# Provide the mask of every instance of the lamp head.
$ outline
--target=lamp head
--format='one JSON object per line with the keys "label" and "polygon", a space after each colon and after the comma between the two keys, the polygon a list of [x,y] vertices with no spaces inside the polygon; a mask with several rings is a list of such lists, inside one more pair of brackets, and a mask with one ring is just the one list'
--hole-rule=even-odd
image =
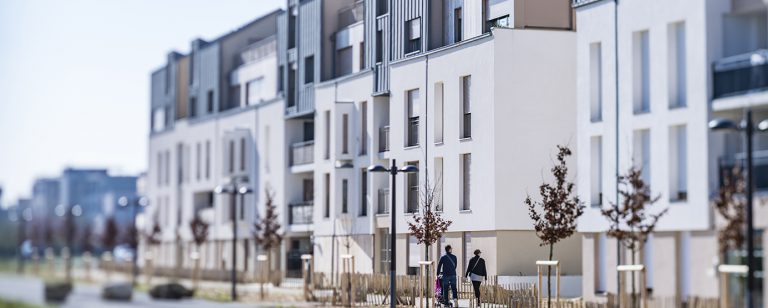
{"label": "lamp head", "polygon": [[764,131],[768,130],[768,119],[767,119],[760,122],[757,127],[759,131]]}
{"label": "lamp head", "polygon": [[238,188],[238,193],[244,195],[252,192],[252,189],[249,187],[245,185],[243,185]]}
{"label": "lamp head", "polygon": [[414,173],[419,171],[417,167],[412,165],[407,165],[400,168],[400,172],[410,173]]}
{"label": "lamp head", "polygon": [[711,120],[708,124],[708,127],[712,130],[716,130],[731,129],[738,130],[739,126],[734,122],[733,121],[728,119],[718,118],[719,119],[715,119]]}
{"label": "lamp head", "polygon": [[389,172],[389,170],[381,165],[371,165],[368,169],[369,172]]}

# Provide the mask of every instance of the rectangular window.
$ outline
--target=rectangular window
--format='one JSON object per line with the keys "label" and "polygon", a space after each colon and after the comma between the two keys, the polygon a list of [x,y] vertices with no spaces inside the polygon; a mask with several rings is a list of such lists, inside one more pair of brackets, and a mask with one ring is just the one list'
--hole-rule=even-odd
{"label": "rectangular window", "polygon": [[165,184],[168,185],[170,184],[171,173],[170,154],[170,150],[169,150],[165,152],[165,165],[164,163],[165,170]]}
{"label": "rectangular window", "polygon": [[369,205],[368,199],[368,174],[367,169],[363,168],[361,172],[361,193],[360,191],[361,198],[360,205],[359,216],[367,216],[368,209]]}
{"label": "rectangular window", "polygon": [[234,140],[230,140],[229,142],[228,149],[228,158],[229,156],[228,163],[228,167],[229,173],[233,173],[235,168],[235,154],[235,149]]}
{"label": "rectangular window", "polygon": [[367,125],[367,119],[368,115],[367,108],[367,102],[363,101],[360,105],[361,113],[360,136],[360,155],[366,155],[368,146]]}
{"label": "rectangular window", "polygon": [[435,196],[434,201],[434,207],[436,211],[443,211],[443,157],[436,157],[434,166],[435,166],[434,182],[429,184],[433,186]]}
{"label": "rectangular window", "polygon": [[420,246],[416,237],[412,235],[408,235],[408,247],[407,255],[408,253],[407,266],[407,275],[418,275],[419,265],[420,260],[421,262]]}
{"label": "rectangular window", "polygon": [[240,170],[245,172],[246,168],[246,157],[247,159],[246,152],[246,142],[245,138],[241,138],[240,143]]}
{"label": "rectangular window", "polygon": [[380,252],[380,272],[385,273],[390,270],[391,250],[391,236],[387,228],[379,228],[378,233]]}
{"label": "rectangular window", "polygon": [[309,178],[307,179],[303,179],[303,193],[302,198],[303,196],[303,201],[308,202],[312,202],[314,199],[314,180],[313,178]]}
{"label": "rectangular window", "polygon": [[[411,173],[407,173],[406,192],[407,190],[407,200],[406,213],[417,213],[419,210],[419,172],[413,172]],[[419,164],[417,160],[412,162],[408,162],[407,165],[412,165],[418,167]]]}
{"label": "rectangular window", "polygon": [[454,43],[460,42],[462,39],[462,33],[463,29],[462,20],[462,7],[458,7],[454,9]]}
{"label": "rectangular window", "polygon": [[376,32],[376,55],[375,53],[376,59],[376,63],[381,63],[383,60],[383,32],[384,31],[380,30]]}
{"label": "rectangular window", "polygon": [[157,184],[158,186],[162,186],[163,182],[163,157],[162,153],[157,153],[157,165],[156,163],[157,169],[157,175],[156,173],[157,180]]}
{"label": "rectangular window", "polygon": [[649,56],[649,35],[647,30],[645,31],[638,31],[633,34],[633,70],[632,74],[633,78],[633,110],[635,114],[645,113],[650,112],[650,101]]}
{"label": "rectangular window", "polygon": [[489,5],[488,0],[482,0],[481,4],[482,8],[482,19],[483,33],[486,33],[490,31],[490,24],[487,22],[488,20]]}
{"label": "rectangular window", "polygon": [[284,76],[285,76],[284,67],[285,66],[281,65],[278,68],[277,92],[282,92],[284,89],[284,81],[285,83]]}
{"label": "rectangular window", "polygon": [[471,138],[471,76],[465,76],[461,78],[461,106],[462,110],[461,131],[461,138]]}
{"label": "rectangular window", "polygon": [[365,68],[365,46],[364,42],[361,42],[359,45],[358,57],[359,65],[359,70],[364,70]]}
{"label": "rectangular window", "polygon": [[406,111],[407,118],[406,120],[407,126],[405,130],[407,132],[406,141],[406,146],[417,146],[419,143],[419,120],[420,104],[419,89],[414,89],[406,92],[407,112]]}
{"label": "rectangular window", "polygon": [[314,57],[313,55],[305,58],[304,69],[304,83],[306,84],[314,82],[314,77],[315,73],[314,72],[315,68],[314,61]]}
{"label": "rectangular window", "polygon": [[325,134],[324,139],[325,149],[324,158],[329,160],[330,156],[330,125],[331,127],[330,111],[325,111],[324,121],[325,123]]}
{"label": "rectangular window", "polygon": [[472,258],[473,254],[470,252],[472,249],[472,236],[470,232],[464,232],[463,234],[462,245],[462,253],[463,259],[462,257],[462,262],[466,262],[460,267],[462,268],[467,267],[468,261]]}
{"label": "rectangular window", "polygon": [[594,248],[595,262],[594,260],[595,274],[595,293],[603,293],[607,291],[607,264],[606,260],[607,255],[606,248],[606,243],[607,239],[605,233],[594,233],[594,241],[595,243]]}
{"label": "rectangular window", "polygon": [[603,202],[602,179],[603,164],[602,143],[602,136],[594,136],[590,138],[590,153],[591,157],[590,164],[590,185],[591,189],[590,198],[590,204],[597,207],[601,206]]}
{"label": "rectangular window", "polygon": [[257,104],[261,101],[262,97],[261,95],[262,91],[263,78],[260,78],[249,81],[246,87],[246,105],[252,105]]}
{"label": "rectangular window", "polygon": [[196,145],[196,180],[199,181],[201,180],[201,156],[202,152],[201,148],[201,144],[199,141]]}
{"label": "rectangular window", "polygon": [[434,130],[435,138],[435,143],[441,143],[445,140],[443,139],[444,131],[444,99],[443,92],[444,90],[442,82],[436,82],[434,88],[434,104],[435,120],[434,119],[435,126]]}
{"label": "rectangular window", "polygon": [[346,113],[342,115],[342,154],[348,154],[348,149],[349,139],[348,137],[349,133],[349,128],[348,113],[347,115]]}
{"label": "rectangular window", "polygon": [[207,93],[207,113],[209,113],[209,114],[214,112],[214,94],[213,90],[209,90]]}
{"label": "rectangular window", "polygon": [[336,72],[336,76],[344,76],[352,73],[353,67],[353,49],[351,45],[347,47],[343,48],[336,51],[336,66],[335,68]]}
{"label": "rectangular window", "polygon": [[413,19],[406,21],[405,28],[405,54],[415,52],[420,50],[421,44],[421,18],[418,17]]}
{"label": "rectangular window", "polygon": [[470,204],[470,191],[471,185],[470,181],[471,171],[471,154],[467,153],[461,155],[461,185],[462,189],[461,208],[462,211],[467,211],[471,209]]}
{"label": "rectangular window", "polygon": [[669,80],[668,89],[669,108],[678,108],[687,106],[686,75],[686,46],[685,42],[686,38],[686,30],[684,22],[678,22],[673,24],[669,25],[668,30],[668,82]]}
{"label": "rectangular window", "polygon": [[330,174],[326,172],[324,179],[324,217],[329,219],[330,215]]}
{"label": "rectangular window", "polygon": [[165,88],[165,92],[167,95],[170,91],[171,85],[171,67],[170,65],[166,65],[166,66],[164,70],[165,83],[164,81]]}
{"label": "rectangular window", "polygon": [[210,179],[210,141],[206,141],[205,150],[206,161],[205,162],[205,177],[206,179]]}
{"label": "rectangular window", "polygon": [[602,65],[601,42],[597,42],[590,44],[590,118],[592,122],[600,122],[602,119]]}
{"label": "rectangular window", "polygon": [[637,169],[642,170],[642,180],[649,185],[651,172],[650,148],[651,144],[650,139],[650,129],[642,129],[634,131],[633,136],[633,163]]}
{"label": "rectangular window", "polygon": [[376,0],[377,2],[377,7],[376,13],[377,11],[377,16],[384,15],[384,14],[388,13],[387,1],[388,2],[390,0]]}
{"label": "rectangular window", "polygon": [[194,80],[195,71],[194,70],[195,55],[194,51],[190,51],[189,59],[188,64],[189,62],[189,73],[188,84],[192,85]]}
{"label": "rectangular window", "polygon": [[348,213],[348,180],[343,178],[342,183],[342,213],[344,214]]}
{"label": "rectangular window", "polygon": [[670,201],[683,201],[687,199],[687,134],[685,125],[680,125],[670,127],[669,140],[669,167],[670,177],[669,182],[670,186],[669,191]]}
{"label": "rectangular window", "polygon": [[265,145],[264,152],[264,164],[266,173],[270,173],[270,149],[271,145],[270,140],[270,128],[267,124],[264,129],[264,147]]}
{"label": "rectangular window", "polygon": [[193,118],[197,116],[197,109],[198,109],[197,105],[197,101],[195,97],[191,97],[190,99],[189,106],[190,118]]}
{"label": "rectangular window", "polygon": [[153,111],[152,120],[152,126],[153,132],[160,132],[164,130],[165,128],[165,121],[166,117],[165,110],[162,108],[157,108]]}
{"label": "rectangular window", "polygon": [[235,108],[240,106],[241,104],[241,86],[239,85],[235,85],[230,87],[229,92],[229,103],[226,109]]}
{"label": "rectangular window", "polygon": [[292,107],[296,105],[296,101],[295,97],[296,95],[295,91],[296,85],[296,69],[293,68],[293,66],[290,66],[288,70],[288,78],[287,85],[288,89],[287,98],[287,103],[286,103],[288,107]]}

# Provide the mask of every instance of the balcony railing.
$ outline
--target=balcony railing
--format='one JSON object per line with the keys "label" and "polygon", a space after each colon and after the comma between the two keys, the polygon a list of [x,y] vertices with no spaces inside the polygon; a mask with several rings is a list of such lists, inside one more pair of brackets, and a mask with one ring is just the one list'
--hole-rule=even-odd
{"label": "balcony railing", "polygon": [[719,60],[714,63],[713,76],[714,89],[713,98],[717,98],[748,93],[757,91],[768,90],[768,50],[759,50],[747,54],[743,54],[730,57]]}
{"label": "balcony railing", "polygon": [[357,2],[350,6],[342,8],[338,12],[338,27],[341,28],[347,27],[347,26],[363,20],[364,16],[364,1],[357,1]]}
{"label": "balcony railing", "polygon": [[415,146],[419,145],[419,117],[410,117],[408,123],[408,131],[407,146]]}
{"label": "balcony railing", "polygon": [[[755,189],[758,191],[768,191],[768,150],[763,150],[759,151],[756,151],[753,156],[754,180]],[[733,169],[736,165],[742,168],[746,165],[746,160],[745,153],[739,153],[727,158],[721,158],[719,161],[719,183],[722,185],[726,176],[731,178]]]}
{"label": "balcony railing", "polygon": [[379,128],[379,152],[385,152],[390,150],[389,130],[389,126],[384,126]]}
{"label": "balcony railing", "polygon": [[293,144],[291,152],[291,166],[307,164],[313,163],[314,159],[314,140],[310,140]]}
{"label": "balcony railing", "polygon": [[377,214],[388,214],[390,209],[389,189],[385,188],[378,190],[377,210]]}
{"label": "balcony railing", "polygon": [[313,202],[304,202],[300,203],[289,204],[289,225],[304,225],[313,223]]}
{"label": "balcony railing", "polygon": [[470,138],[471,136],[471,113],[464,113],[463,116],[462,121],[463,119],[462,128],[462,138]]}

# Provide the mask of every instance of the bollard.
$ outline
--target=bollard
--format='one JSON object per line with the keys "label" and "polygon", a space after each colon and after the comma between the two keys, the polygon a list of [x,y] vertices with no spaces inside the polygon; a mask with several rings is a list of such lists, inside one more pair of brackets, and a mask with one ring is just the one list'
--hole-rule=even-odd
{"label": "bollard", "polygon": [[[46,272],[46,276],[52,275],[56,272],[55,269],[55,256],[54,251],[52,247],[47,247],[44,252],[45,256],[46,268],[47,268]],[[64,250],[64,248],[61,249]]]}
{"label": "bollard", "polygon": [[33,262],[33,266],[32,271],[33,275],[38,275],[39,273],[39,269],[40,263],[39,265],[40,259],[39,257],[38,248],[34,246],[31,257]]}
{"label": "bollard", "polygon": [[190,259],[193,260],[194,264],[194,268],[192,272],[192,276],[191,278],[193,282],[193,290],[197,290],[199,286],[200,264],[200,257],[199,253],[200,252],[194,251],[190,253]]}
{"label": "bollard", "polygon": [[425,290],[424,286],[427,285],[431,287],[432,286],[431,273],[431,267],[434,262],[432,261],[420,261],[419,264],[420,267],[419,284],[420,296],[419,303],[420,308],[424,308],[424,302],[426,302],[426,307],[429,307],[431,302],[430,289],[429,287]]}
{"label": "bollard", "polygon": [[72,281],[71,272],[71,262],[69,262],[70,257],[70,251],[68,247],[65,247],[61,249],[61,258],[65,265],[65,271],[64,275],[65,279],[68,283]]}
{"label": "bollard", "polygon": [[[648,304],[646,282],[646,273],[644,265],[640,264],[636,264],[634,265],[621,265],[617,266],[617,270],[619,274],[622,281],[622,285],[626,285],[624,282],[626,281],[625,277],[627,272],[640,272],[640,284],[641,300],[641,304],[643,308],[649,308]],[[622,307],[622,302],[624,305],[628,305],[627,301],[628,301],[625,288],[621,288],[619,296],[619,306]]]}
{"label": "bollard", "polygon": [[354,256],[350,255],[341,255],[342,263],[342,271],[347,274],[348,280],[347,280],[349,287],[347,291],[348,293],[348,299],[349,307],[354,307],[355,297],[354,299],[355,290],[353,281],[352,281],[355,270],[355,260]]}
{"label": "bollard", "polygon": [[145,261],[144,265],[145,271],[145,283],[147,286],[151,286],[151,279],[153,275],[153,255],[151,251],[147,251],[145,254]]}
{"label": "bollard", "polygon": [[560,267],[560,263],[558,260],[554,260],[548,261],[549,260],[536,261],[538,277],[537,307],[540,307],[543,297],[542,290],[543,272],[543,268],[548,268],[552,266],[556,266],[556,304],[557,306],[560,300],[560,278],[561,274]]}
{"label": "bollard", "polygon": [[313,272],[313,265],[312,261],[313,257],[310,253],[301,255],[302,265],[302,272],[304,295],[305,301],[310,301],[311,297],[310,296],[310,291],[313,291],[314,286],[313,285],[313,280],[314,278],[312,274]]}
{"label": "bollard", "polygon": [[87,251],[83,253],[83,265],[85,272],[85,278],[88,282],[92,281],[91,271],[92,263],[92,256],[91,252]]}
{"label": "bollard", "polygon": [[257,256],[257,260],[260,264],[261,270],[260,299],[263,300],[265,299],[264,283],[265,284],[267,280],[268,257],[264,254],[262,254]]}
{"label": "bollard", "polygon": [[729,275],[746,275],[748,272],[748,265],[732,265],[722,264],[717,267],[717,269],[720,275],[720,287],[721,291],[720,302],[720,307],[730,307],[730,303],[728,283],[728,279]]}
{"label": "bollard", "polygon": [[107,251],[102,254],[102,267],[104,268],[106,281],[110,281],[111,276],[112,264],[112,260],[113,260],[111,252]]}

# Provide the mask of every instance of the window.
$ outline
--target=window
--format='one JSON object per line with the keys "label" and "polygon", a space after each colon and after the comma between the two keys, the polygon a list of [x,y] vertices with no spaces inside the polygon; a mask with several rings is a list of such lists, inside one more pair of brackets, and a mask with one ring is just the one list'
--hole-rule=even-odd
{"label": "window", "polygon": [[271,146],[270,139],[270,128],[267,124],[264,129],[264,147],[265,145],[264,152],[264,164],[266,173],[270,173],[270,144]]}
{"label": "window", "polygon": [[462,7],[458,7],[454,9],[454,43],[460,42],[462,39],[462,33],[463,29],[462,24]]}
{"label": "window", "polygon": [[157,178],[157,186],[161,186],[163,182],[163,157],[162,153],[157,153],[157,165],[156,163],[157,168],[157,172],[156,176]]}
{"label": "window", "polygon": [[303,201],[308,202],[312,202],[314,199],[314,179],[312,178],[306,178],[308,179],[303,179],[303,197]]}
{"label": "window", "polygon": [[643,248],[643,262],[646,266],[646,285],[647,289],[652,290],[653,288],[653,278],[654,270],[653,272],[654,265],[653,250],[653,244],[654,240],[653,233],[648,235],[645,243],[640,246]]}
{"label": "window", "polygon": [[304,69],[304,83],[306,84],[314,82],[314,77],[315,73],[314,72],[315,67],[314,62],[314,57],[313,55],[305,58]]}
{"label": "window", "polygon": [[326,172],[324,180],[324,217],[329,219],[330,215],[330,174]]}
{"label": "window", "polygon": [[462,190],[461,203],[462,201],[461,208],[462,211],[467,211],[471,209],[470,204],[470,189],[471,185],[470,181],[471,171],[471,154],[467,153],[461,155],[461,184]]}
{"label": "window", "polygon": [[164,73],[165,80],[164,84],[165,88],[165,92],[167,95],[170,91],[171,85],[171,68],[170,64],[167,64],[164,70],[165,75]]}
{"label": "window", "polygon": [[387,4],[388,0],[377,0],[376,12],[377,16],[379,16],[388,13],[388,9]]}
{"label": "window", "polygon": [[482,0],[481,7],[482,5],[482,13],[481,11],[482,17],[483,33],[486,33],[490,31],[490,24],[487,22],[489,17],[488,15],[489,9],[489,5],[488,0]]}
{"label": "window", "polygon": [[592,122],[600,122],[602,119],[602,64],[601,43],[600,42],[590,44],[590,118]]}
{"label": "window", "polygon": [[669,191],[670,201],[683,201],[687,199],[687,134],[685,125],[683,125],[670,127],[669,140],[669,167],[670,177],[669,182],[670,186]]}
{"label": "window", "polygon": [[292,66],[291,66],[288,71],[288,79],[287,84],[288,88],[287,99],[287,105],[288,107],[292,107],[296,105],[295,95],[296,79],[296,69]]}
{"label": "window", "polygon": [[209,90],[207,93],[207,112],[209,113],[213,113],[214,111],[214,94],[213,90]]}
{"label": "window", "polygon": [[650,112],[650,94],[649,71],[649,36],[648,31],[640,31],[633,34],[633,105],[633,109],[635,114]]}
{"label": "window", "polygon": [[245,138],[241,138],[240,143],[240,170],[245,172],[246,168],[246,142]]}
{"label": "window", "polygon": [[195,97],[191,97],[190,99],[189,106],[190,114],[190,118],[193,118],[197,116],[197,101]]}
{"label": "window", "polygon": [[193,49],[190,53],[189,60],[189,75],[188,84],[192,85],[194,80],[194,70],[195,54]]}
{"label": "window", "polygon": [[420,246],[416,237],[412,235],[408,235],[408,247],[407,255],[408,253],[407,266],[407,275],[418,275],[419,265],[420,260],[421,262]]}
{"label": "window", "polygon": [[156,108],[153,112],[152,127],[154,132],[159,132],[164,130],[165,128],[165,119],[166,117],[164,108]]}
{"label": "window", "polygon": [[406,146],[417,146],[419,143],[418,139],[419,135],[419,108],[420,104],[419,89],[414,89],[406,92],[407,113],[407,118],[406,120],[407,126],[405,131],[407,132],[406,141]]}
{"label": "window", "polygon": [[436,211],[443,211],[443,157],[436,157],[434,164],[435,167],[434,182],[429,184],[434,187],[434,192],[437,196],[434,198],[435,208]]}
{"label": "window", "polygon": [[415,52],[420,50],[421,44],[421,18],[417,18],[406,21],[405,28],[405,54]]}
{"label": "window", "polygon": [[329,160],[330,156],[330,124],[331,126],[330,120],[331,122],[330,115],[330,111],[325,111],[324,121],[325,123],[325,134],[324,139],[325,149],[324,158]]}
{"label": "window", "polygon": [[348,180],[343,178],[342,183],[342,213],[344,214],[348,213]]}
{"label": "window", "polygon": [[201,148],[201,144],[199,141],[196,145],[196,180],[200,182],[201,176],[201,155],[202,153]]}
{"label": "window", "polygon": [[367,169],[363,168],[361,172],[361,194],[360,192],[361,198],[360,205],[359,216],[367,216],[368,206],[368,174]]}
{"label": "window", "polygon": [[[419,172],[413,172],[411,173],[407,173],[406,192],[407,190],[407,202],[406,213],[417,213],[419,209]],[[419,163],[416,161],[408,162],[407,165],[412,165],[418,167]]]}
{"label": "window", "polygon": [[592,136],[590,142],[590,153],[591,157],[590,164],[590,204],[593,206],[598,207],[602,206],[603,200],[603,193],[602,189],[603,181],[602,175],[603,167],[602,140],[602,136]]}
{"label": "window", "polygon": [[471,138],[471,91],[470,93],[471,85],[471,76],[465,76],[461,78],[461,101],[462,114],[461,127],[461,138]]}
{"label": "window", "polygon": [[283,65],[281,65],[278,68],[277,92],[282,92],[284,89],[284,69],[285,69]]}
{"label": "window", "polygon": [[165,184],[168,185],[170,184],[171,167],[170,160],[170,150],[167,150],[165,153],[165,165],[164,163],[165,171]]}
{"label": "window", "polygon": [[261,101],[262,95],[261,97],[262,90],[263,78],[258,78],[248,82],[246,88],[246,105],[252,105],[257,104]]}
{"label": "window", "polygon": [[472,258],[473,254],[471,251],[472,249],[472,236],[470,232],[465,232],[463,233],[462,244],[462,257],[463,255],[462,261],[465,262],[461,267],[462,268],[467,267],[468,262]]}
{"label": "window", "polygon": [[650,153],[650,148],[651,144],[650,139],[650,130],[646,129],[635,130],[633,134],[633,162],[636,168],[642,171],[642,179],[646,184],[650,184],[651,166]]}
{"label": "window", "polygon": [[235,151],[234,139],[229,141],[228,149],[228,153],[229,157],[228,162],[228,167],[229,173],[233,173],[234,171],[235,159],[234,155]]}
{"label": "window", "polygon": [[668,83],[668,90],[669,108],[676,108],[685,107],[687,104],[686,79],[686,46],[685,41],[686,37],[685,22],[679,22],[670,25],[668,29]]}
{"label": "window", "polygon": [[376,32],[376,55],[375,53],[376,59],[376,63],[381,63],[383,60],[383,32],[384,31],[380,30]]}
{"label": "window", "polygon": [[367,102],[363,101],[360,105],[361,113],[360,136],[360,156],[367,154],[368,141],[367,130]]}
{"label": "window", "polygon": [[297,16],[298,12],[298,8],[295,6],[291,6],[288,11],[288,19],[289,17],[288,25],[288,49],[295,48],[297,39],[296,34],[298,26],[298,20]]}
{"label": "window", "polygon": [[349,126],[348,115],[346,113],[342,115],[342,154],[348,154],[348,142],[349,144],[348,135],[349,135],[348,130]]}
{"label": "window", "polygon": [[235,85],[230,87],[229,92],[229,104],[226,109],[238,107],[241,105],[241,89],[240,85]]}
{"label": "window", "polygon": [[380,252],[380,272],[384,273],[390,270],[391,244],[391,235],[388,229],[384,228],[379,228],[378,233]]}
{"label": "window", "polygon": [[210,141],[206,141],[205,150],[206,155],[205,170],[205,177],[206,179],[210,179]]}
{"label": "window", "polygon": [[509,15],[504,15],[487,21],[486,24],[489,32],[491,28],[510,28]]}
{"label": "window", "polygon": [[434,88],[434,104],[435,119],[434,121],[435,125],[434,132],[435,138],[434,143],[441,143],[445,140],[443,139],[444,131],[444,110],[443,82],[436,82]]}
{"label": "window", "polygon": [[337,55],[335,60],[336,62],[336,66],[335,68],[337,77],[347,75],[352,73],[353,67],[353,49],[351,45],[347,47],[343,48],[336,51]]}
{"label": "window", "polygon": [[365,47],[364,42],[361,42],[359,45],[358,58],[359,66],[359,70],[364,70],[365,68]]}
{"label": "window", "polygon": [[607,264],[606,260],[607,255],[606,248],[606,243],[607,239],[605,233],[595,233],[593,236],[595,244],[594,247],[595,263],[594,261],[595,273],[595,293],[603,293],[607,291],[607,278],[606,274],[607,270]]}

